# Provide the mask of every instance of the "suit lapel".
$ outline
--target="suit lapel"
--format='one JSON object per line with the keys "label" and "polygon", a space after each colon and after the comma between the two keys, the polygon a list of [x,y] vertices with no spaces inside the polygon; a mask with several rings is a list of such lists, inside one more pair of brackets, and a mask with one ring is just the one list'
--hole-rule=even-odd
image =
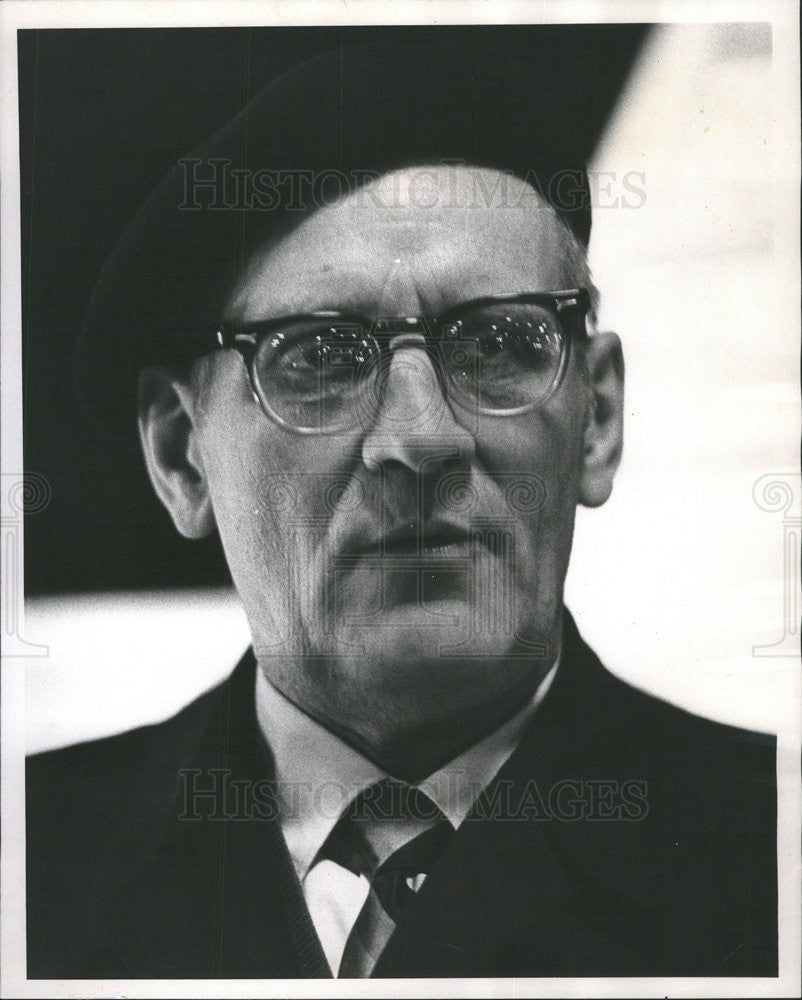
{"label": "suit lapel", "polygon": [[[570,617],[567,622],[562,664],[552,690],[513,755],[463,823],[402,920],[373,972],[375,977],[418,976],[564,976],[589,974],[614,975],[618,969],[637,970],[635,939],[642,914],[620,885],[627,885],[627,859],[638,824],[572,823],[549,817],[554,805],[548,798],[561,783],[567,788],[566,805],[574,788],[567,784],[600,775],[610,779],[612,760],[597,760],[597,747],[606,743],[602,728],[616,717],[617,706],[610,700],[616,687],[580,638]],[[599,871],[598,855],[608,859],[609,878]],[[631,926],[632,934],[621,933],[621,927]]]}
{"label": "suit lapel", "polygon": [[375,977],[426,976],[470,977],[512,973],[507,962],[503,972],[493,972],[494,961],[519,939],[522,948],[532,938],[526,927],[549,934],[553,915],[563,910],[570,894],[562,872],[540,830],[513,823],[505,825],[467,820],[411,905],[374,970]]}
{"label": "suit lapel", "polygon": [[[272,763],[258,731],[253,701],[254,660],[248,653],[227,683],[220,688],[202,724],[187,732],[178,746],[163,747],[157,770],[144,768],[143,786],[130,797],[137,807],[120,825],[122,832],[102,867],[95,947],[101,965],[108,964],[115,976],[205,978],[294,977],[325,975],[329,970],[312,926],[279,828],[272,788]],[[190,793],[216,788],[217,798]]]}
{"label": "suit lapel", "polygon": [[[374,971],[374,977],[611,974],[636,971],[635,942],[641,921],[654,918],[620,888],[638,880],[631,868],[639,824],[568,823],[543,817],[543,802],[558,782],[613,777],[623,764],[627,778],[637,771],[616,742],[616,727],[621,725],[620,686],[602,668],[567,618],[562,664],[552,689],[515,752],[454,837],[397,928]],[[137,805],[121,823],[125,833],[104,863],[95,940],[100,975],[167,977],[327,977],[329,971],[286,850],[267,786],[273,770],[255,720],[253,691],[254,661],[249,655],[214,696],[201,723],[183,729],[179,743],[158,748],[130,800]],[[262,784],[262,812],[253,818],[238,818],[236,801],[228,800],[229,820],[186,820],[179,770],[199,772],[198,783],[206,788],[214,771],[229,783]]]}

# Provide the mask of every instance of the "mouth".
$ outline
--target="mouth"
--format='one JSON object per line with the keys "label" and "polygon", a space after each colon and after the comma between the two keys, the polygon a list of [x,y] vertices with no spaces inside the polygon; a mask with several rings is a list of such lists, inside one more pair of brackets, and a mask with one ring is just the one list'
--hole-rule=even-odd
{"label": "mouth", "polygon": [[418,530],[413,523],[396,530],[388,532],[374,541],[351,550],[351,554],[361,556],[372,556],[421,559],[446,559],[456,557],[466,557],[478,543],[478,539],[472,537],[468,530],[459,526],[440,523]]}

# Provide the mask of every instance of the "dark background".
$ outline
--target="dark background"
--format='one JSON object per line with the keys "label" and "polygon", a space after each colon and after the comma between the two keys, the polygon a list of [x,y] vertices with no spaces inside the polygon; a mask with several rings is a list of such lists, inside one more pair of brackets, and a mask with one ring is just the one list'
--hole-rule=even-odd
{"label": "dark background", "polygon": [[478,32],[488,43],[546,64],[565,91],[574,115],[577,149],[589,159],[649,28],[636,25],[477,27],[31,30],[19,32],[19,56],[24,438],[26,471],[46,476],[53,494],[49,506],[25,518],[25,585],[27,595],[113,589],[212,585],[229,579],[217,539],[191,543],[178,536],[150,489],[134,436],[121,441],[108,437],[82,412],[74,392],[71,354],[95,280],[106,257],[142,201],[174,162],[222,125],[266,83],[301,58],[378,34],[417,38],[434,32],[446,46],[451,38]]}

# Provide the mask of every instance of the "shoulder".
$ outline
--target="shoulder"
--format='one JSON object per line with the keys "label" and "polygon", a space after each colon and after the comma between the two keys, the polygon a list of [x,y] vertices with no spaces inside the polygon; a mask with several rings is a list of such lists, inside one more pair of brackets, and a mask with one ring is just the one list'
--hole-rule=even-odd
{"label": "shoulder", "polygon": [[[647,769],[658,769],[671,763],[670,771],[679,779],[681,766],[693,764],[705,772],[728,762],[755,773],[766,771],[773,777],[776,746],[776,738],[773,734],[748,730],[710,719],[671,703],[619,678],[604,666],[579,634],[572,620],[568,620],[567,643],[571,656],[578,662],[572,692],[576,724],[584,729],[588,739],[609,744],[629,758],[636,759]],[[720,772],[717,779],[725,784],[729,775]]]}
{"label": "shoulder", "polygon": [[115,735],[29,756],[26,761],[26,778],[28,795],[40,793],[50,796],[79,795],[86,792],[93,799],[101,789],[112,799],[125,796],[130,789],[129,781],[169,753],[172,757],[181,746],[200,732],[221,699],[227,680],[199,697],[166,721],[147,725]]}
{"label": "shoulder", "polygon": [[79,884],[96,868],[114,833],[127,818],[158,814],[175,793],[177,771],[192,753],[225,697],[228,680],[201,696],[166,721],[144,726],[113,736],[33,755],[26,759],[26,815],[29,891],[53,878]]}
{"label": "shoulder", "polygon": [[26,763],[26,853],[28,954],[29,968],[39,969],[39,975],[62,975],[70,969],[103,968],[106,960],[94,934],[103,925],[105,900],[121,885],[135,884],[141,873],[158,858],[180,797],[184,770],[225,766],[240,731],[248,727],[253,709],[253,658],[248,652],[229,678],[165,721],[105,738],[31,756]]}
{"label": "shoulder", "polygon": [[568,645],[574,660],[563,684],[562,703],[553,727],[557,778],[578,778],[577,792],[585,806],[581,822],[551,824],[550,834],[565,858],[569,856],[586,905],[608,915],[616,900],[620,913],[632,917],[631,931],[651,970],[667,974],[751,974],[776,969],[777,900],[777,818],[776,737],[707,719],[628,684],[605,669],[574,628]]}
{"label": "shoulder", "polygon": [[[63,975],[75,965],[75,975],[82,975],[93,946],[89,929],[95,926],[95,910],[112,878],[124,875],[149,848],[140,833],[156,828],[175,794],[177,769],[183,753],[196,743],[223,698],[227,682],[200,697],[167,721],[142,727],[118,735],[34,755],[26,760],[26,829],[27,935],[29,968],[46,977]],[[114,849],[126,835],[142,843],[139,852]]]}
{"label": "shoulder", "polygon": [[[637,819],[628,835],[638,840],[640,852],[650,851],[653,857],[674,858],[687,879],[699,863],[720,870],[741,871],[748,877],[750,865],[765,868],[770,883],[776,857],[777,782],[776,777],[776,736],[744,729],[707,719],[636,688],[609,673],[575,631],[573,647],[578,663],[564,699],[570,704],[571,759],[561,770],[575,767],[580,777],[607,782],[637,799],[639,808],[625,812],[628,819]],[[596,832],[597,839],[624,836],[623,828]],[[563,732],[554,738],[560,742],[567,738],[562,714]],[[663,864],[661,871],[673,870],[673,866]]]}
{"label": "shoulder", "polygon": [[624,730],[628,730],[644,767],[658,775],[670,776],[686,786],[705,779],[722,793],[744,781],[755,787],[774,788],[776,764],[776,736],[770,733],[754,731],[713,720],[666,701],[610,675],[610,688],[615,690]]}

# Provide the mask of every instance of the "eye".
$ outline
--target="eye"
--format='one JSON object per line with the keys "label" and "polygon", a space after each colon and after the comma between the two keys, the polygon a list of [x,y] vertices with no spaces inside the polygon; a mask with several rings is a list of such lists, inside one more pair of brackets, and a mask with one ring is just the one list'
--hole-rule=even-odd
{"label": "eye", "polygon": [[557,317],[540,305],[522,302],[492,304],[472,310],[444,329],[444,347],[449,379],[454,392],[463,399],[494,411],[524,407],[536,402],[548,393],[559,371],[564,348],[564,336]]}
{"label": "eye", "polygon": [[332,366],[353,364],[354,358],[354,345],[345,343],[336,346],[332,344],[333,331],[327,331],[297,341],[286,349],[281,356],[284,363],[295,369],[312,368],[322,368]]}
{"label": "eye", "polygon": [[377,346],[358,323],[334,323],[329,320],[311,318],[293,321],[274,331],[260,343],[255,359],[257,373],[263,386],[276,391],[294,391],[309,395],[339,392],[345,387],[354,384],[356,378],[377,352]]}
{"label": "eye", "polygon": [[461,319],[459,335],[484,371],[530,371],[544,366],[551,367],[562,351],[563,335],[557,319],[546,309],[535,304],[516,303],[505,306],[494,306],[478,310]]}

